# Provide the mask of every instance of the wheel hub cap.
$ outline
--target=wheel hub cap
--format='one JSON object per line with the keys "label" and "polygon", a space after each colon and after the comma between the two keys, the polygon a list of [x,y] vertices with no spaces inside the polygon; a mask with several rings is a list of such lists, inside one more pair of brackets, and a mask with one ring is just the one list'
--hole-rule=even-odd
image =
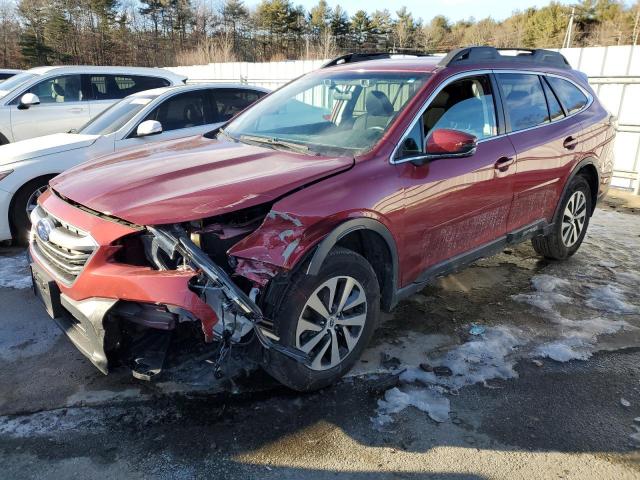
{"label": "wheel hub cap", "polygon": [[563,213],[561,231],[561,235],[563,243],[566,247],[570,247],[576,244],[579,239],[584,227],[587,213],[586,208],[587,204],[585,194],[578,190],[571,195]]}
{"label": "wheel hub cap", "polygon": [[337,276],[326,281],[317,288],[307,300],[299,317],[296,332],[296,347],[308,354],[311,360],[310,368],[314,370],[327,370],[340,364],[356,346],[365,326],[367,311],[367,303],[364,289],[360,283],[352,277],[346,276]]}

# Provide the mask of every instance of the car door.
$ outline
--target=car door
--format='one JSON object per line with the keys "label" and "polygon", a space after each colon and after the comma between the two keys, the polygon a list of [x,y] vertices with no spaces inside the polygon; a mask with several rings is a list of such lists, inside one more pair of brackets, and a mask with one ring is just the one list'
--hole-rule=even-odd
{"label": "car door", "polygon": [[509,232],[544,220],[551,221],[563,186],[562,178],[566,175],[568,166],[579,158],[582,147],[580,122],[573,118],[566,118],[566,112],[542,75],[536,73],[518,72],[496,72],[496,76],[502,95],[509,138],[517,151],[514,179],[514,199],[507,225]]}
{"label": "car door", "polygon": [[117,101],[131,94],[146,90],[164,87],[169,85],[169,81],[163,78],[137,75],[95,73],[97,74],[85,74],[87,87],[90,91],[90,114],[91,118],[96,116]]}
{"label": "car door", "polygon": [[[198,89],[192,91],[175,94],[166,98],[132,128],[130,132],[122,139],[116,142],[116,149],[125,148],[151,142],[180,138],[192,135],[204,134],[222,123],[215,121],[216,119],[207,89]],[[137,136],[137,127],[143,122],[149,120],[156,120],[162,125],[162,133],[141,137]]]}
{"label": "car door", "polygon": [[[502,134],[501,110],[496,108],[495,84],[489,73],[469,73],[451,80],[433,94],[430,102],[400,145],[393,160],[404,193],[405,229],[403,252],[403,284],[424,279],[425,275],[446,265],[453,258],[488,245],[504,236],[513,193],[511,164],[516,153],[509,140]],[[478,140],[476,151],[471,156],[443,158],[416,163],[411,160],[416,151],[424,152],[425,139],[439,129],[459,130],[476,136]]]}
{"label": "car door", "polygon": [[245,109],[259,99],[267,94],[264,92],[247,88],[216,88],[209,90],[212,98],[214,112],[217,122],[226,122]]}
{"label": "car door", "polygon": [[[22,93],[11,103],[10,110],[13,137],[15,141],[56,133],[68,132],[73,129],[78,129],[90,120],[89,111],[89,104],[87,100],[87,93],[83,88],[81,75],[62,75],[50,77],[39,82]],[[38,96],[40,104],[25,108],[20,105],[20,98],[26,93],[32,93]]]}

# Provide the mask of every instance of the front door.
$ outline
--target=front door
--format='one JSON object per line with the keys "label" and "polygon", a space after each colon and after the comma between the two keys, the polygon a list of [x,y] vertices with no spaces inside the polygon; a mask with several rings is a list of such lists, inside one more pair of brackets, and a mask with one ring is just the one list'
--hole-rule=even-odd
{"label": "front door", "polygon": [[11,114],[12,132],[15,141],[56,133],[63,133],[75,129],[79,129],[90,120],[89,103],[83,89],[80,75],[64,75],[49,78],[38,83],[23,93],[32,93],[38,96],[40,104],[24,108],[19,105],[20,96],[13,103],[10,108]]}
{"label": "front door", "polygon": [[507,136],[500,136],[491,76],[475,74],[453,81],[440,90],[408,135],[413,141],[402,141],[401,145],[413,145],[412,149],[423,151],[426,139],[437,130],[446,128],[473,134],[478,140],[477,150],[471,156],[442,158],[417,165],[407,160],[413,153],[399,148],[394,161],[404,193],[405,213],[405,236],[402,250],[403,262],[403,286],[416,280],[428,269],[464,253],[485,245],[504,236],[513,193],[511,166],[515,159],[515,151]]}
{"label": "front door", "polygon": [[208,91],[203,89],[173,95],[166,99],[138,123],[148,120],[154,120],[160,122],[163,128],[162,133],[155,135],[143,137],[137,137],[136,132],[137,126],[124,138],[116,142],[116,149],[119,149],[142,145],[146,143],[181,138],[192,135],[205,134],[223,123],[214,123],[214,116]]}

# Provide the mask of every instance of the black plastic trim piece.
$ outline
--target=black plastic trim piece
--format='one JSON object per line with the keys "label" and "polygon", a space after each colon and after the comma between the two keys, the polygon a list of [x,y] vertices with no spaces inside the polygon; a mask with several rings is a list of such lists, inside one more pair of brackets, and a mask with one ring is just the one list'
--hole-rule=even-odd
{"label": "black plastic trim piece", "polygon": [[[499,64],[513,65],[514,64],[534,64],[547,66],[564,69],[571,69],[570,65],[564,56],[558,52],[542,49],[510,48],[498,48],[486,46],[478,46],[455,49],[451,51],[439,62],[439,66],[444,67],[462,65],[469,65],[488,62]],[[526,53],[521,53],[514,56],[510,55],[501,55],[499,51],[520,51]]]}
{"label": "black plastic trim piece", "polygon": [[345,54],[330,60],[321,66],[321,68],[326,68],[349,63],[354,63],[368,61],[372,60],[389,59],[394,55],[404,55],[416,57],[432,56],[428,53],[416,52],[410,51],[412,52],[400,52],[396,53],[382,52],[371,52],[351,53]]}
{"label": "black plastic trim piece", "polygon": [[312,256],[306,271],[307,275],[317,275],[322,265],[330,250],[337,244],[340,239],[353,232],[360,230],[370,230],[380,235],[386,243],[389,250],[392,263],[392,273],[390,293],[390,298],[382,300],[391,308],[395,305],[393,292],[397,291],[398,285],[398,270],[399,272],[397,246],[394,238],[390,231],[380,222],[376,220],[368,218],[358,218],[346,221],[338,226],[320,242]]}
{"label": "black plastic trim piece", "polygon": [[574,168],[566,181],[561,195],[560,195],[558,203],[554,212],[554,219],[556,219],[560,208],[562,199],[565,195],[571,181],[579,172],[584,167],[588,165],[592,165],[596,172],[596,192],[592,192],[592,206],[590,214],[592,216],[596,208],[596,204],[599,199],[598,195],[601,178],[601,173],[596,162],[593,158],[589,157],[579,162]]}
{"label": "black plastic trim piece", "polygon": [[491,256],[503,250],[507,245],[519,243],[536,236],[546,234],[552,225],[544,220],[540,220],[520,228],[500,238],[432,266],[427,269],[420,275],[416,281],[400,289],[396,292],[394,305],[401,300],[418,292],[438,277],[444,276],[455,272],[482,258]]}

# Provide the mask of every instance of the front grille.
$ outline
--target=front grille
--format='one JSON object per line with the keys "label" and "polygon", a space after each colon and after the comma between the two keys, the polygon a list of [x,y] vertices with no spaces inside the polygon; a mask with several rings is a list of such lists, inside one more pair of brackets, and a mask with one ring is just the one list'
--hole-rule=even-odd
{"label": "front grille", "polygon": [[[82,271],[85,265],[97,246],[92,237],[79,229],[51,215],[38,205],[31,214],[32,229],[31,234],[31,243],[34,256],[61,280],[64,284],[71,284]],[[41,221],[45,221],[51,227],[47,237],[38,234],[38,225]]]}

